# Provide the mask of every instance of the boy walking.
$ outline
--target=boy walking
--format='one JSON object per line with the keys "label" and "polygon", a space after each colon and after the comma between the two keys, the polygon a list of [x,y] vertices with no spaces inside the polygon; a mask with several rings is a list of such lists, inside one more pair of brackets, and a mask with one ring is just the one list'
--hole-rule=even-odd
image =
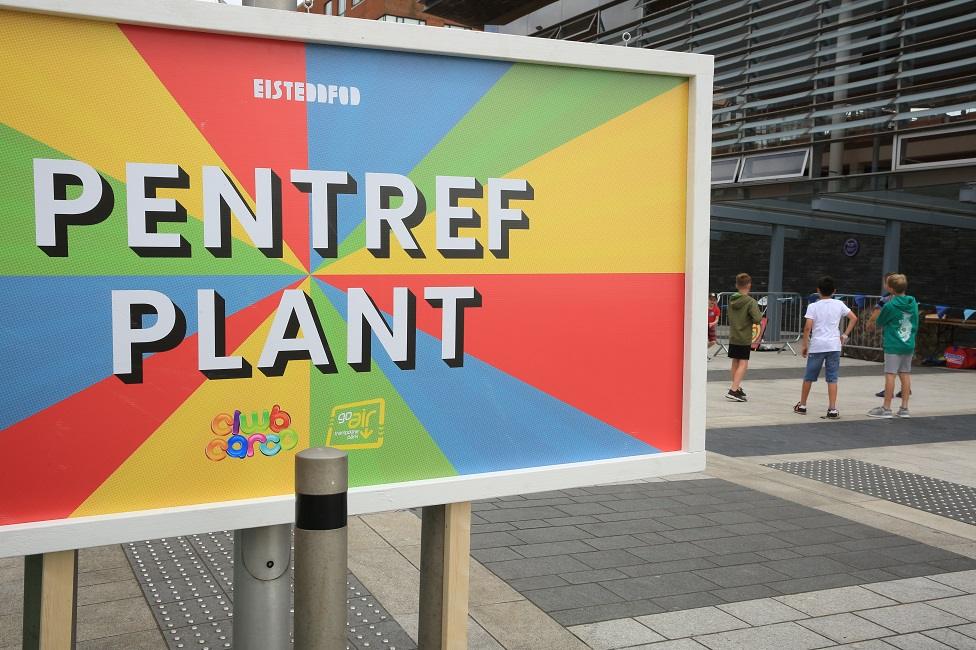
{"label": "boy walking", "polygon": [[[833,298],[835,287],[834,279],[829,276],[823,276],[818,283],[819,300],[810,303],[806,311],[801,352],[803,357],[807,359],[800,400],[794,407],[793,411],[804,416],[807,412],[807,402],[812,385],[818,380],[821,369],[825,369],[825,379],[827,384],[829,404],[826,419],[835,419],[839,417],[837,401],[839,369],[842,346],[847,340],[858,319],[856,315],[842,302]],[[840,333],[840,320],[846,317],[847,321],[843,334]]]}
{"label": "boy walking", "polygon": [[730,334],[729,338],[728,355],[732,360],[731,371],[731,386],[725,397],[731,401],[744,402],[748,400],[740,385],[747,371],[751,350],[753,325],[759,324],[762,319],[762,314],[755,299],[749,295],[752,285],[751,276],[745,273],[741,273],[736,276],[737,292],[730,297],[728,306]]}
{"label": "boy walking", "polygon": [[918,305],[914,297],[906,295],[907,287],[907,277],[902,274],[893,274],[887,278],[887,287],[892,297],[882,307],[875,324],[883,328],[885,386],[883,405],[870,410],[866,415],[878,418],[892,418],[893,414],[891,408],[896,374],[900,380],[901,390],[901,405],[897,413],[898,417],[909,418],[910,414],[908,406],[911,390],[911,368],[914,351],[919,318]]}

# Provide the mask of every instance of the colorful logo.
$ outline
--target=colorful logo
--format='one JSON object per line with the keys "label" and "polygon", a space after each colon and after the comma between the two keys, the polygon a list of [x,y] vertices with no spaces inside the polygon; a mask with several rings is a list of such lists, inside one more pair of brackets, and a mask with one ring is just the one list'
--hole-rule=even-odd
{"label": "colorful logo", "polygon": [[326,446],[344,450],[367,449],[375,449],[381,447],[384,440],[385,418],[385,400],[381,398],[339,405],[333,408],[330,418],[326,442]]}
{"label": "colorful logo", "polygon": [[253,457],[257,448],[263,456],[275,456],[281,451],[296,448],[298,441],[298,434],[289,428],[291,424],[291,417],[288,412],[280,409],[279,405],[275,404],[270,411],[266,410],[259,414],[253,411],[249,416],[236,409],[232,415],[227,413],[219,413],[211,420],[211,431],[217,438],[211,439],[206,446],[205,453],[210,460],[219,461],[227,457],[242,459]]}

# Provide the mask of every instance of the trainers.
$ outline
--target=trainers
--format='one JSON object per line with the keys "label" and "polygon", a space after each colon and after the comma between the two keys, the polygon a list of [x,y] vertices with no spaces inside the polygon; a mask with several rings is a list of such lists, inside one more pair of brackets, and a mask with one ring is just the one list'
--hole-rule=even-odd
{"label": "trainers", "polygon": [[836,409],[829,409],[826,415],[826,419],[838,419],[839,417],[839,411]]}
{"label": "trainers", "polygon": [[[885,392],[886,391],[882,390],[877,393],[876,392],[876,397],[882,398],[885,396]],[[900,389],[894,396],[895,398],[899,398],[899,400],[902,396],[902,392]],[[910,395],[912,394],[910,390]]]}
{"label": "trainers", "polygon": [[897,417],[902,418],[910,418],[911,416],[909,409],[905,407],[900,407],[897,412]]}
{"label": "trainers", "polygon": [[891,409],[887,409],[882,406],[874,408],[867,412],[868,417],[883,418],[892,418],[893,414]]}
{"label": "trainers", "polygon": [[747,401],[745,395],[741,393],[741,389],[734,391],[730,389],[726,395],[726,399],[733,401],[742,402]]}
{"label": "trainers", "polygon": [[806,415],[807,413],[807,406],[798,402],[793,408],[794,412],[799,414]]}

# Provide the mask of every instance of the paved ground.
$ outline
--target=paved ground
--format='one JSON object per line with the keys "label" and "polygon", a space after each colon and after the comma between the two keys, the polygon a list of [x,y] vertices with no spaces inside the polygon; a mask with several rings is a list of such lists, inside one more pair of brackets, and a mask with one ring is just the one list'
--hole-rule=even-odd
{"label": "paved ground", "polygon": [[[830,459],[852,459],[975,488],[976,480],[976,374],[933,369],[916,374],[911,421],[871,421],[862,414],[877,403],[881,380],[877,363],[843,360],[840,391],[841,422],[825,422],[815,415],[826,408],[824,384],[816,385],[806,418],[790,412],[799,391],[802,360],[788,353],[756,353],[745,387],[751,400],[743,405],[725,400],[727,358],[721,356],[709,363],[708,468],[705,474],[517,497],[474,505],[469,648],[482,649],[656,648],[660,650],[824,648],[976,648],[976,526],[890,501],[882,491],[847,489],[773,468],[768,464]],[[187,616],[227,620],[232,612],[227,571],[211,563],[206,572],[187,570],[187,576],[198,576],[197,594],[169,601],[168,622],[147,603],[147,582],[130,547],[84,549],[80,555],[78,626],[79,648],[159,649],[179,646],[171,630],[189,631],[179,641],[186,647],[222,647],[195,635]],[[389,512],[352,519],[350,526],[350,586],[359,587],[407,634],[416,637],[419,581],[419,519],[411,512]],[[22,559],[0,560],[0,648],[20,647]],[[207,576],[221,593],[203,595]]]}

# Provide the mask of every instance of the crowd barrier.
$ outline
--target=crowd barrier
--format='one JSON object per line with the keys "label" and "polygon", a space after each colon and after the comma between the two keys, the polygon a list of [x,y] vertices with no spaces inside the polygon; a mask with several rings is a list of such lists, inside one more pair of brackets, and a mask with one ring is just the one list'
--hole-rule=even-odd
{"label": "crowd barrier", "polygon": [[[882,334],[880,329],[868,329],[868,323],[873,311],[877,306],[882,296],[878,295],[851,294],[835,294],[834,298],[843,302],[854,312],[858,320],[847,341],[845,347],[853,349],[877,351],[882,351]],[[840,323],[841,332],[847,326],[843,319]]]}
{"label": "crowd barrier", "polygon": [[[794,355],[798,354],[793,344],[798,342],[802,335],[803,318],[806,302],[798,292],[750,292],[751,296],[756,299],[762,312],[766,317],[766,327],[759,348],[763,350],[774,350],[780,352],[788,348]],[[718,347],[709,359],[723,352],[728,353],[729,327],[729,310],[728,302],[734,292],[718,293],[718,305],[721,311],[716,331]]]}

